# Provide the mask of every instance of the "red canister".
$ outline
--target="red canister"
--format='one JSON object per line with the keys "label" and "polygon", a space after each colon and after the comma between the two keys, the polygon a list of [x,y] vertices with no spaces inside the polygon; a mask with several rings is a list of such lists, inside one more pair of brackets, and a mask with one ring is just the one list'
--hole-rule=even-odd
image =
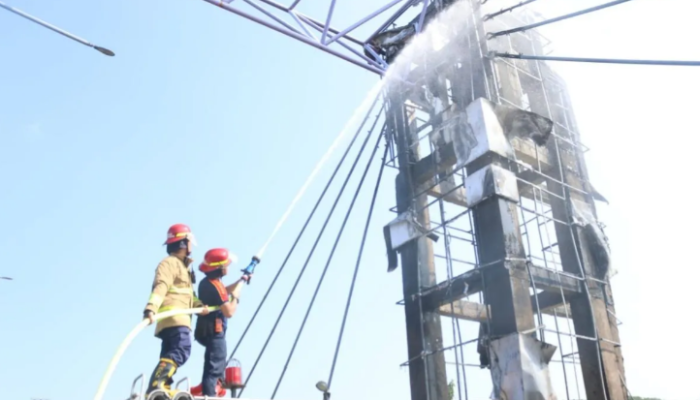
{"label": "red canister", "polygon": [[241,364],[237,359],[233,359],[231,365],[225,369],[225,379],[224,386],[228,388],[239,388],[243,387],[242,375]]}

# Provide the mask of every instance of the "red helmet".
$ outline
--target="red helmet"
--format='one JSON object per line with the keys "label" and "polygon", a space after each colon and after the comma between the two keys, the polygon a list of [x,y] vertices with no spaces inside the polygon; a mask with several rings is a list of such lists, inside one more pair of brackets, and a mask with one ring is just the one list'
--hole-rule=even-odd
{"label": "red helmet", "polygon": [[224,248],[216,248],[210,250],[206,252],[203,262],[199,265],[199,270],[204,273],[208,273],[227,266],[237,261],[237,257],[233,254],[229,254],[228,250]]}
{"label": "red helmet", "polygon": [[183,224],[176,224],[171,226],[168,230],[165,245],[177,242],[183,240],[188,239],[193,245],[197,245],[194,236],[191,230],[187,225]]}

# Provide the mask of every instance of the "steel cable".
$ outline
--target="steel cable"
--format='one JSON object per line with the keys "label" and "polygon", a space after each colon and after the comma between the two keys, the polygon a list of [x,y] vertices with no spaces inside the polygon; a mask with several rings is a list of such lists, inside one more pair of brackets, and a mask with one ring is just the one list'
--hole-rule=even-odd
{"label": "steel cable", "polygon": [[361,259],[362,257],[371,219],[373,212],[378,192],[386,162],[390,146],[387,144],[378,176],[365,225],[356,263],[346,305],[335,351],[327,384],[327,390],[330,390],[333,377],[345,328],[352,298],[354,293],[354,289]]}
{"label": "steel cable", "polygon": [[[297,236],[293,244],[263,297],[252,317],[238,341],[227,361],[227,364],[231,362],[236,352],[256,318],[274,286],[294,251],[296,247],[323,199],[355,142],[367,121],[370,114],[368,111],[363,121],[350,142],[323,190],[306,220],[301,230]],[[379,97],[378,94],[369,110],[374,108]]]}
{"label": "steel cable", "polygon": [[331,262],[334,256],[341,238],[364,182],[375,156],[380,142],[383,137],[380,133],[378,137],[361,178],[337,235],[321,275],[318,281],[317,285],[299,329],[285,364],[270,399],[274,399],[277,392],[285,375],[301,336],[305,327],[307,321],[323,282]]}
{"label": "steel cable", "polygon": [[[363,143],[353,164],[337,196],[331,209],[328,214],[311,250],[283,306],[283,307],[274,324],[247,378],[244,385],[246,387],[254,372],[267,347],[278,326],[280,321],[286,310],[290,302],[314,252],[326,228],[351,177],[374,129],[379,118],[376,118],[374,123]],[[245,388],[238,394],[241,396]]]}

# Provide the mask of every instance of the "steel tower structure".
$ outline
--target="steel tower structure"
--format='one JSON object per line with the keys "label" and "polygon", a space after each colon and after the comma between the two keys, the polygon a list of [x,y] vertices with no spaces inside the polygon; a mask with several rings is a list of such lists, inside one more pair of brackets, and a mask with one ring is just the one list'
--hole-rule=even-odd
{"label": "steel tower structure", "polygon": [[[391,271],[401,265],[404,293],[400,303],[405,309],[412,400],[441,400],[449,398],[448,374],[454,373],[460,399],[468,394],[470,372],[489,368],[496,399],[549,399],[559,392],[569,399],[628,399],[616,313],[610,283],[610,251],[602,226],[598,221],[594,201],[603,199],[590,185],[583,155],[587,149],[581,142],[564,81],[544,62],[502,56],[516,54],[544,55],[549,42],[536,31],[536,27],[630,1],[618,1],[547,21],[527,9],[536,0],[391,0],[343,29],[333,24],[338,0],[327,0],[324,14],[315,16],[301,11],[304,1],[292,0],[287,6],[271,0],[203,0],[215,6],[265,26],[382,76],[387,82],[383,89],[384,131],[392,153],[387,165],[398,169],[396,180],[397,218],[384,229]],[[417,51],[400,52],[422,34],[434,36]],[[448,344],[443,331],[452,330],[452,344]],[[474,338],[462,339],[468,334],[471,325]],[[425,31],[435,25],[435,34]]]}

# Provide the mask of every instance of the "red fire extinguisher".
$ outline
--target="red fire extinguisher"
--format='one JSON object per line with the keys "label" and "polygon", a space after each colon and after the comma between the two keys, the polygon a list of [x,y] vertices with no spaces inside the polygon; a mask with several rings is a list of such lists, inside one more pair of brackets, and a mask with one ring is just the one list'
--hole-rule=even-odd
{"label": "red fire extinguisher", "polygon": [[242,374],[241,363],[236,359],[232,359],[231,361],[225,370],[225,376],[223,384],[223,387],[231,390],[232,398],[236,398],[236,393],[238,389],[242,389],[245,386],[242,379]]}

